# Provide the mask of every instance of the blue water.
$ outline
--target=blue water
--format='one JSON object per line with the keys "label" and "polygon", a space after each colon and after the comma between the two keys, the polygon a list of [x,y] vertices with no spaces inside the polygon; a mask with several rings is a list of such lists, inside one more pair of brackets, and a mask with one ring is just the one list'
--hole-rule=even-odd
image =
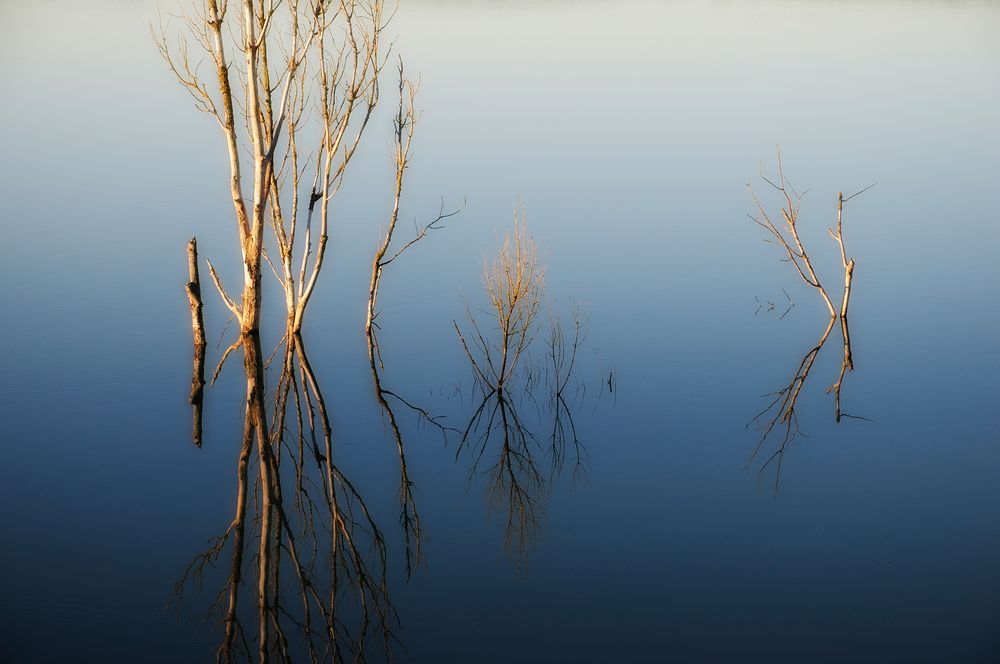
{"label": "blue water", "polygon": [[[515,402],[539,440],[538,463],[546,469],[537,529],[523,554],[505,545],[504,511],[487,500],[490,482],[454,433],[445,438],[402,408],[399,415],[424,530],[426,564],[406,580],[397,515],[398,459],[374,394],[362,329],[371,257],[391,202],[390,123],[383,107],[341,193],[325,269],[302,335],[331,412],[338,458],[388,537],[391,598],[399,614],[400,659],[416,661],[995,661],[1000,658],[1000,420],[998,413],[1000,286],[994,265],[1000,237],[995,191],[1000,177],[1000,4],[986,3],[409,2],[393,20],[397,49],[421,78],[419,123],[400,228],[436,213],[441,198],[464,211],[386,271],[380,296],[385,385],[463,429],[476,405],[473,375],[452,327],[484,303],[479,271],[521,204],[545,263],[548,300],[565,320],[572,301],[589,313],[588,333],[574,372],[572,414],[587,459],[575,480],[571,460],[550,478],[546,445],[551,425],[543,391]],[[0,408],[2,422],[0,657],[3,661],[212,661],[221,637],[218,621],[200,622],[224,580],[227,559],[178,605],[172,588],[189,562],[231,520],[245,385],[237,361],[206,394],[204,448],[190,443],[190,321],[184,296],[186,240],[193,236],[231,284],[239,271],[222,142],[210,120],[194,111],[159,60],[144,25],[157,17],[154,3],[105,1],[5,3],[0,9],[5,159],[0,162]],[[772,172],[779,143],[787,177],[804,190],[801,231],[823,281],[839,297],[840,255],[824,229],[834,222],[836,196],[879,183],[845,208],[845,242],[857,261],[850,317],[854,367],[841,388],[844,411],[867,419],[834,420],[833,385],[842,362],[839,325],[816,358],[797,405],[799,436],[782,457],[780,481],[764,463],[780,441],[771,437],[750,461],[759,434],[747,424],[790,379],[827,324],[825,307],[745,215],[753,209],[744,184]],[[214,293],[206,291],[210,370],[234,333]],[[281,337],[281,304],[272,282],[262,341],[267,356]],[[530,359],[544,361],[544,333]]]}

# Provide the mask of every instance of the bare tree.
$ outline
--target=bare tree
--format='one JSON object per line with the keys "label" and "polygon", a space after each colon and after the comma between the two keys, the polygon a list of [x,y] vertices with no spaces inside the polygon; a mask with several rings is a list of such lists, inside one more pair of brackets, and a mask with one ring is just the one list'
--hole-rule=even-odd
{"label": "bare tree", "polygon": [[[381,0],[242,0],[235,8],[227,1],[207,0],[180,14],[186,28],[173,41],[167,37],[164,22],[154,34],[159,50],[176,78],[195,100],[196,108],[214,117],[224,136],[229,163],[229,190],[235,214],[245,276],[240,301],[229,296],[212,264],[209,272],[226,305],[239,321],[243,332],[257,331],[260,323],[262,258],[267,259],[283,287],[292,333],[297,332],[322,267],[329,230],[329,208],[378,100],[378,77],[385,60],[381,43],[387,20]],[[189,47],[192,40],[209,59],[216,75],[211,83],[200,74],[200,60],[192,60]],[[269,260],[265,248],[264,227],[271,222],[282,272]],[[318,104],[317,121],[309,132],[306,110],[311,100]],[[305,214],[305,230],[296,256],[298,220]],[[306,193],[302,180],[312,164],[312,188]],[[319,203],[319,231],[314,238],[313,215]],[[302,141],[308,141],[314,152],[304,151]]]}

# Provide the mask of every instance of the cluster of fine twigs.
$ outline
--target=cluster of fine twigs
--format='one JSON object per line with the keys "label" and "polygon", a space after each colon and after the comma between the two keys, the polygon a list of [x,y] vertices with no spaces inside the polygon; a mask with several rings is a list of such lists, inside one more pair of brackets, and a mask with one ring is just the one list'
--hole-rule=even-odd
{"label": "cluster of fine twigs", "polygon": [[483,285],[489,304],[491,323],[495,323],[498,335],[496,342],[488,341],[474,315],[468,310],[468,318],[474,332],[471,348],[456,322],[455,329],[480,385],[492,391],[502,391],[517,369],[522,356],[534,338],[537,331],[535,323],[542,305],[544,290],[544,268],[540,261],[536,244],[527,231],[523,209],[515,213],[513,230],[505,235],[495,258],[483,264]]}
{"label": "cluster of fine twigs", "polygon": [[830,318],[817,343],[806,352],[788,385],[769,395],[772,399],[767,406],[750,421],[762,432],[748,460],[748,467],[759,454],[768,438],[776,431],[781,431],[781,441],[759,470],[762,475],[773,462],[776,467],[774,489],[777,493],[783,457],[794,438],[804,435],[800,429],[796,409],[797,402],[817,356],[829,337],[835,324],[839,319],[843,340],[843,358],[837,380],[827,391],[835,394],[835,418],[838,423],[844,418],[864,419],[843,412],[841,406],[841,390],[846,372],[854,369],[847,315],[856,260],[847,256],[843,233],[843,209],[846,202],[866,191],[874,184],[848,197],[838,191],[835,228],[828,228],[828,233],[838,246],[843,274],[843,292],[838,310],[820,280],[799,233],[799,212],[805,192],[799,194],[784,175],[779,149],[777,156],[777,178],[770,178],[762,174],[761,179],[780,195],[780,222],[773,221],[778,216],[769,212],[748,183],[748,188],[758,214],[748,216],[768,232],[770,242],[776,244],[804,282],[818,292],[829,312]]}

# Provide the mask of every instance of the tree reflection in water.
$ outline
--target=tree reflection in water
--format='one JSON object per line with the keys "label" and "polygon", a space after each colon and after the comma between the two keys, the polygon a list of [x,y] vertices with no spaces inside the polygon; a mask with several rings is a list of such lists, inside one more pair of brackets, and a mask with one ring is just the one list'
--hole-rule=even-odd
{"label": "tree reflection in water", "polygon": [[[252,658],[261,661],[359,661],[389,658],[397,642],[394,628],[398,621],[388,593],[386,543],[360,492],[335,463],[331,416],[299,334],[291,332],[281,342],[281,369],[269,419],[264,384],[264,361],[258,335],[243,335],[237,344],[243,352],[246,381],[246,403],[243,433],[237,464],[237,493],[234,517],[225,532],[191,562],[175,589],[180,596],[190,583],[200,590],[206,568],[228,554],[229,574],[212,608],[221,612],[223,635],[216,659],[222,663]],[[252,603],[255,630],[247,630],[246,615]],[[244,581],[252,582],[253,592],[243,593]]]}
{"label": "tree reflection in water", "polygon": [[[519,564],[525,564],[539,530],[551,488],[569,459],[573,466],[573,479],[581,477],[588,467],[587,452],[574,424],[574,411],[585,397],[584,385],[573,382],[579,349],[585,338],[586,317],[577,309],[572,312],[572,334],[566,336],[558,316],[551,313],[545,356],[539,361],[528,360],[507,374],[490,363],[504,356],[503,351],[485,352],[477,359],[458,331],[462,345],[472,366],[475,379],[475,407],[462,433],[455,455],[457,461],[465,454],[471,459],[469,483],[484,475],[487,483],[486,495],[490,506],[500,514],[503,522],[505,544]],[[472,324],[481,350],[490,346],[473,319]],[[517,355],[526,357],[530,340],[517,350]],[[547,420],[549,435],[537,434]],[[531,423],[521,414],[526,406]],[[525,334],[533,339],[534,331],[529,327]],[[506,376],[502,381],[486,379]]]}

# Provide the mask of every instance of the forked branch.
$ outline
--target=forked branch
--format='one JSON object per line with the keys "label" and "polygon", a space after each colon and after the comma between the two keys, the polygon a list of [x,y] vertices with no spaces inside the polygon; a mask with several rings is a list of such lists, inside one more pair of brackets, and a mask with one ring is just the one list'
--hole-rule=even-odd
{"label": "forked branch", "polygon": [[775,242],[787,254],[787,259],[795,268],[802,279],[819,292],[832,317],[836,317],[837,313],[830,298],[818,277],[801,240],[798,230],[799,211],[804,194],[799,194],[784,176],[781,159],[780,150],[777,152],[777,182],[761,174],[761,179],[781,194],[783,201],[780,211],[783,222],[780,226],[774,222],[750,184],[746,185],[757,210],[757,215],[748,215],[756,223],[763,228],[773,237]]}

